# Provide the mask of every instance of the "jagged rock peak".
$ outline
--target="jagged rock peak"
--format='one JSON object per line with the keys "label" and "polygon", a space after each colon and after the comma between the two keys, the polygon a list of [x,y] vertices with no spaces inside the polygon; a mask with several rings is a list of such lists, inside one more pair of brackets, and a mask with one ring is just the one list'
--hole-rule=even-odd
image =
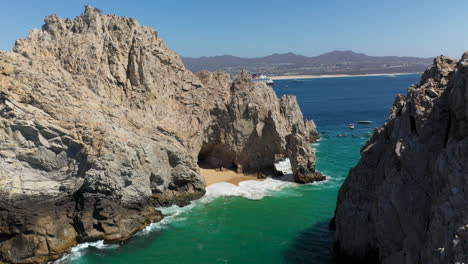
{"label": "jagged rock peak", "polygon": [[148,88],[150,80],[146,78],[148,73],[144,68],[151,63],[163,64],[170,67],[175,71],[184,71],[183,63],[178,55],[171,50],[167,49],[155,30],[149,27],[140,25],[135,19],[103,14],[95,8],[87,6],[85,12],[74,19],[62,19],[54,15],[46,17],[42,30],[34,29],[26,39],[20,39],[15,43],[14,51],[30,59],[55,60],[63,65],[65,70],[73,74],[78,74],[108,76],[111,81],[126,86]]}
{"label": "jagged rock peak", "polygon": [[460,62],[464,62],[468,61],[468,51],[466,52],[464,52],[460,60]]}
{"label": "jagged rock peak", "polygon": [[315,156],[309,142],[316,139],[317,131],[312,121],[305,121],[294,96],[285,96],[279,99],[274,91],[264,84],[251,82],[250,73],[243,73],[234,83],[228,74],[220,72],[201,72],[195,74],[185,69],[178,55],[166,47],[155,30],[138,24],[134,19],[102,14],[95,8],[86,7],[85,13],[73,19],[62,19],[54,15],[47,17],[42,30],[33,30],[26,39],[18,40],[13,52],[0,52],[0,262],[27,263],[43,263],[59,257],[78,242],[101,240],[116,242],[125,240],[151,222],[160,220],[163,216],[154,207],[175,204],[184,205],[204,195],[205,185],[199,166],[214,168],[222,167],[242,172],[265,174],[277,173],[273,162],[289,157],[297,182],[309,182],[324,179],[315,169]]}

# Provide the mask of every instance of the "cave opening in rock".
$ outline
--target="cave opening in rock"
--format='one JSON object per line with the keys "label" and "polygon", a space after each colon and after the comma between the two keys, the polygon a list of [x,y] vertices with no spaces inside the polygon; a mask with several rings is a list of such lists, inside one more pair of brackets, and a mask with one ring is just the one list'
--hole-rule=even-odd
{"label": "cave opening in rock", "polygon": [[203,144],[198,156],[198,164],[200,168],[209,169],[228,169],[236,171],[238,168],[237,164],[233,161],[235,161],[235,156],[228,146],[221,144]]}
{"label": "cave opening in rock", "polygon": [[202,168],[207,168],[207,170],[210,166],[209,167],[208,157],[207,153],[200,152],[198,156],[197,162],[199,167]]}

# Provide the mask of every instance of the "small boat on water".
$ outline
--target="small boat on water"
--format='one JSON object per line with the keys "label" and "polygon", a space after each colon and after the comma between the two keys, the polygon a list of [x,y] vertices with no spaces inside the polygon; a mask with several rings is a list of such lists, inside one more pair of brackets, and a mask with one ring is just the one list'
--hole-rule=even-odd
{"label": "small boat on water", "polygon": [[353,124],[349,124],[349,128],[352,129],[356,128],[355,127],[355,125]]}
{"label": "small boat on water", "polygon": [[364,120],[362,121],[358,121],[359,124],[372,124],[373,122],[368,120]]}
{"label": "small boat on water", "polygon": [[268,85],[272,86],[274,85],[274,81],[270,78],[265,75],[263,75],[263,74],[259,76],[255,74],[252,77],[253,82],[262,82]]}

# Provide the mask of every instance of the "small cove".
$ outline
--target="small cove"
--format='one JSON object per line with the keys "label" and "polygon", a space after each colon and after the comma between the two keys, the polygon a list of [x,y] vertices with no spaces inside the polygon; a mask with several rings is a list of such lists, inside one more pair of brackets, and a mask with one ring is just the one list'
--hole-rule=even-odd
{"label": "small cove", "polygon": [[[154,224],[123,245],[105,245],[99,242],[81,245],[68,257],[60,262],[67,263],[198,263],[333,263],[334,259],[332,250],[333,234],[328,231],[328,222],[333,215],[338,191],[348,172],[358,162],[360,149],[373,129],[382,125],[385,121],[396,94],[405,94],[408,86],[419,81],[420,74],[393,77],[381,76],[334,78],[294,80],[277,80],[274,88],[278,95],[289,94],[296,95],[304,115],[308,119],[314,119],[322,136],[320,141],[313,144],[317,154],[317,168],[329,178],[326,182],[306,185],[298,185],[285,182],[265,182],[239,184],[242,191],[228,196],[218,194],[203,198],[184,208],[171,207],[163,211],[170,216],[161,223]],[[356,124],[360,120],[370,120],[374,122],[370,125]],[[357,125],[353,131],[347,127],[351,122]]]}

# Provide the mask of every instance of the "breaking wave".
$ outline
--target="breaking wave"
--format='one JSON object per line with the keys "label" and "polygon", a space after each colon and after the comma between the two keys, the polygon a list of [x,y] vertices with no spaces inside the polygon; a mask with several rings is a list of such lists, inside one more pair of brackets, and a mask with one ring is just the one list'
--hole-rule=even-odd
{"label": "breaking wave", "polygon": [[69,263],[74,260],[79,258],[84,254],[86,250],[95,249],[100,250],[113,249],[119,246],[118,244],[105,244],[103,240],[100,241],[84,243],[78,245],[72,248],[70,252],[60,259],[52,263],[57,264],[64,264]]}

